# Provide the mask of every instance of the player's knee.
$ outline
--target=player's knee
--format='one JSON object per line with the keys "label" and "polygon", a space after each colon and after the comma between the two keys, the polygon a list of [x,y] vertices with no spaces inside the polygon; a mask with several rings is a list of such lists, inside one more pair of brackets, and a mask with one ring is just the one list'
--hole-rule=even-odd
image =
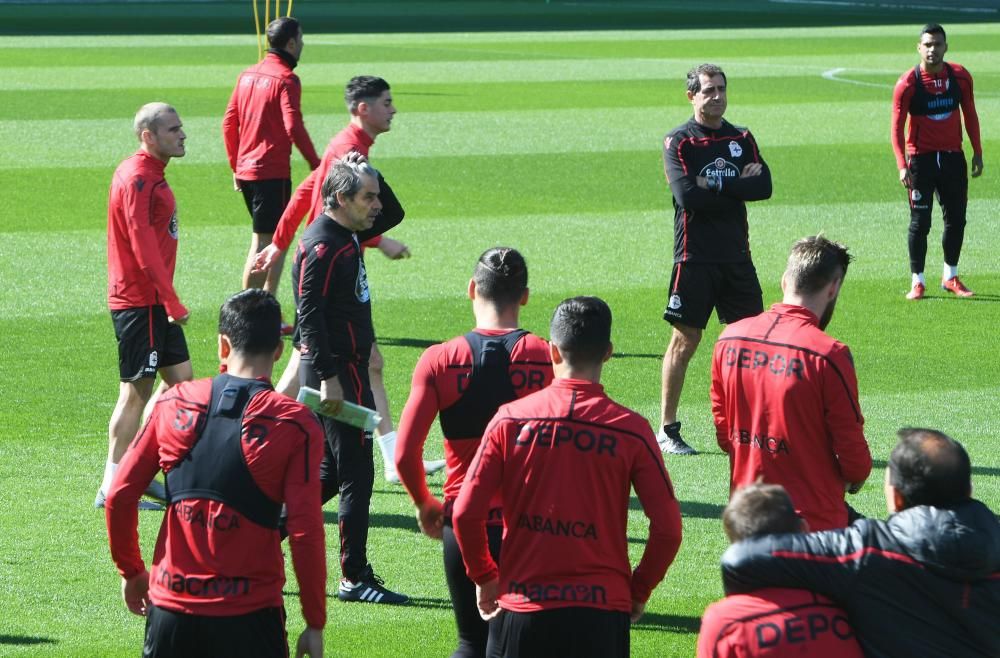
{"label": "player's knee", "polygon": [[692,357],[700,343],[702,331],[696,328],[674,324],[670,345],[667,351],[674,356],[686,360]]}

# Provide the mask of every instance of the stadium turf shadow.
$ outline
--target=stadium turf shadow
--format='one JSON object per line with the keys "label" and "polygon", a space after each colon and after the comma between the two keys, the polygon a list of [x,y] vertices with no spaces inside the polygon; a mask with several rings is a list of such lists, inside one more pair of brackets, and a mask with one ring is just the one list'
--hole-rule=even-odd
{"label": "stadium turf shadow", "polygon": [[638,623],[632,625],[633,629],[663,631],[677,633],[697,633],[700,627],[700,618],[696,616],[661,614],[646,612]]}
{"label": "stadium turf shadow", "polygon": [[[716,520],[720,519],[724,508],[724,505],[694,501],[680,501],[680,506],[682,517],[707,519]],[[641,511],[642,507],[638,499],[633,496],[629,502],[629,510]]]}
{"label": "stadium turf shadow", "polygon": [[[420,533],[419,529],[413,516],[409,515],[386,513],[372,513],[369,517],[369,528],[393,528],[411,531],[415,533]],[[338,524],[338,513],[335,511],[328,511],[324,510],[324,524],[330,524],[334,525]]]}
{"label": "stadium turf shadow", "polygon": [[0,645],[27,645],[50,644],[55,644],[57,641],[50,638],[33,636],[15,635],[0,634]]}

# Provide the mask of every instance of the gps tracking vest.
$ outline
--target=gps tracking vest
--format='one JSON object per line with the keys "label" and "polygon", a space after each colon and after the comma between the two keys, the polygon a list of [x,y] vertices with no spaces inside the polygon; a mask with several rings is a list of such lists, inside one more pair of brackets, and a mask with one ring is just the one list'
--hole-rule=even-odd
{"label": "gps tracking vest", "polygon": [[[200,425],[193,447],[165,476],[167,497],[170,504],[189,499],[209,499],[224,503],[233,508],[247,519],[263,527],[277,529],[282,505],[268,498],[255,483],[246,463],[241,444],[243,437],[243,419],[248,402],[259,393],[271,390],[271,385],[263,381],[238,378],[225,373],[213,378],[208,413]],[[266,437],[267,427],[251,425],[247,431],[246,441],[262,440]]]}
{"label": "gps tracking vest", "polygon": [[938,115],[947,115],[959,108],[961,100],[961,90],[953,71],[949,65],[945,62],[944,67],[947,73],[947,82],[945,91],[940,94],[929,93],[923,82],[919,66],[914,68],[913,73],[915,80],[914,93],[910,101],[909,114],[917,116]]}
{"label": "gps tracking vest", "polygon": [[516,399],[517,395],[510,376],[511,352],[514,346],[528,331],[519,329],[500,336],[485,336],[472,330],[464,336],[472,353],[472,371],[468,378],[459,380],[458,385],[462,395],[456,403],[439,413],[440,423],[444,437],[448,440],[461,439],[481,440],[487,426],[501,405]]}

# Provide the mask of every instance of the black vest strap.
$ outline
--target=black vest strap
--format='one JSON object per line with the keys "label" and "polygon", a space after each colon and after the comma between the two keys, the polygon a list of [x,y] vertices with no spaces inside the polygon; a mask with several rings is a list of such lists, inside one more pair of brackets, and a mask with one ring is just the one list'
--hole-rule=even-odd
{"label": "black vest strap", "polygon": [[270,384],[257,380],[250,380],[222,374],[213,379],[208,414],[189,453],[165,476],[167,496],[170,504],[189,499],[211,499],[231,506],[247,519],[263,527],[277,529],[282,504],[268,498],[255,483],[246,463],[241,446],[243,419],[249,401],[257,394],[271,389]]}
{"label": "black vest strap", "polygon": [[510,377],[511,352],[514,346],[527,331],[518,329],[500,336],[486,336],[473,331],[464,336],[472,352],[472,371],[460,399],[448,409],[442,410],[439,415],[442,431],[446,439],[481,439],[489,422],[502,404],[516,399],[516,393]]}
{"label": "black vest strap", "polygon": [[947,88],[943,94],[933,94],[928,92],[923,83],[919,65],[914,68],[913,73],[915,80],[914,94],[911,99],[909,109],[909,114],[919,116],[942,114],[957,110],[960,105],[962,96],[960,87],[951,67],[946,62],[944,65],[948,78]]}

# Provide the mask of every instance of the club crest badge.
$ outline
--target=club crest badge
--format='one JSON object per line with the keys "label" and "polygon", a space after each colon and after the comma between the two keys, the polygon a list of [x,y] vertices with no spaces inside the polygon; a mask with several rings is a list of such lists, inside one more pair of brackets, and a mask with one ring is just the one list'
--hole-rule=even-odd
{"label": "club crest badge", "polygon": [[177,216],[176,209],[170,218],[168,228],[168,232],[171,238],[177,241],[179,234],[179,224]]}
{"label": "club crest badge", "polygon": [[728,147],[732,157],[737,158],[741,156],[743,151],[741,146],[735,141],[731,141],[728,145]]}
{"label": "club crest badge", "polygon": [[158,364],[158,352],[154,350],[150,352],[148,360],[150,368],[156,368]]}
{"label": "club crest badge", "polygon": [[911,193],[911,197],[912,201],[917,202],[919,202],[922,198],[922,196],[919,190],[913,189]]}
{"label": "club crest badge", "polygon": [[668,303],[668,308],[672,310],[677,310],[681,308],[682,304],[680,297],[676,293],[670,296]]}

